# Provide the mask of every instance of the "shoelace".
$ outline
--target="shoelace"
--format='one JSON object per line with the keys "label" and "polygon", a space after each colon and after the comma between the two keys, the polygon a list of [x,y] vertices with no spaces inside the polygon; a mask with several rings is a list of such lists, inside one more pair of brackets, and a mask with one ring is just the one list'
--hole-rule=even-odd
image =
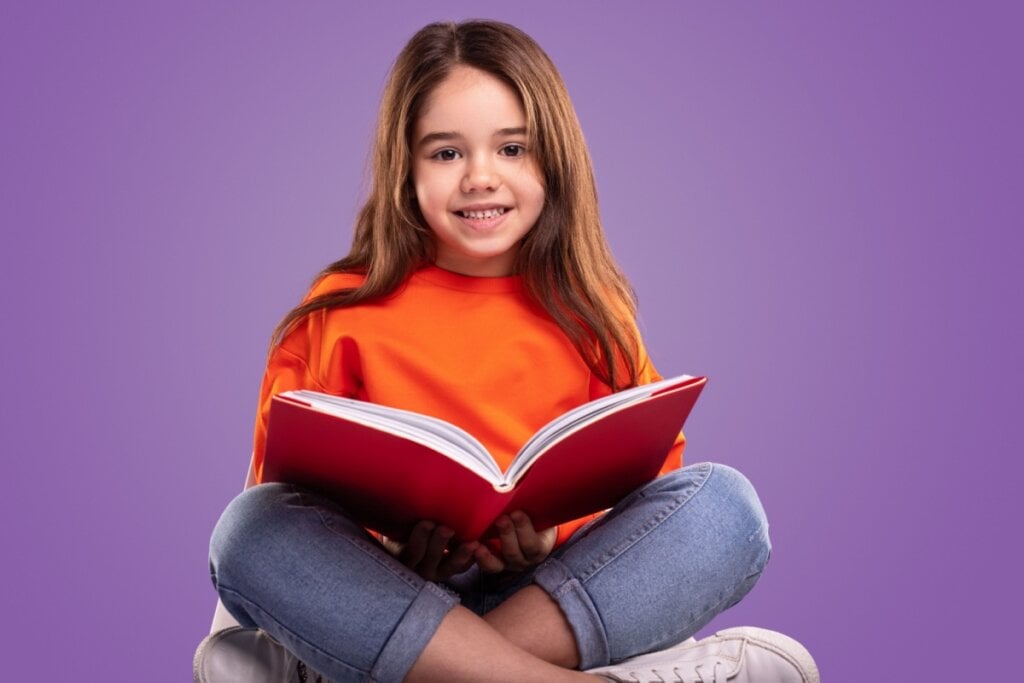
{"label": "shoelace", "polygon": [[[649,673],[654,675],[657,679],[641,678],[638,672],[631,671],[630,674],[636,682],[652,681],[656,680],[665,683],[726,683],[727,663],[717,659],[712,669],[702,665],[696,666],[692,673],[697,677],[685,678],[678,667],[673,667],[670,674],[661,669],[650,669]],[[674,678],[665,678],[666,675],[674,676]]]}
{"label": "shoelace", "polygon": [[700,677],[700,683],[726,683],[726,662],[717,659],[713,668],[710,672],[711,678],[706,678],[703,669],[707,668],[699,665],[696,672]]}

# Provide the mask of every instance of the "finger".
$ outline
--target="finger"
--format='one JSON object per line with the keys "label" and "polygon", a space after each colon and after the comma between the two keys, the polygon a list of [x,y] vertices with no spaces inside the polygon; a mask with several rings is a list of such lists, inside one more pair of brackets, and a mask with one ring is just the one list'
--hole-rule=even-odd
{"label": "finger", "polygon": [[421,521],[416,524],[413,529],[407,542],[402,550],[399,558],[402,563],[409,567],[414,568],[421,563],[426,552],[430,538],[434,529],[434,523],[429,521]]}
{"label": "finger", "polygon": [[471,565],[473,561],[475,552],[479,544],[475,542],[460,544],[454,548],[449,548],[449,552],[441,566],[440,573],[446,578],[466,571]]}
{"label": "finger", "polygon": [[520,553],[526,562],[533,564],[544,558],[545,554],[542,540],[535,529],[529,517],[523,511],[512,512],[510,517],[514,526]]}
{"label": "finger", "polygon": [[454,534],[452,530],[443,526],[439,526],[434,529],[429,541],[426,551],[419,566],[432,576],[436,574],[436,570],[444,559],[447,547]]}
{"label": "finger", "polygon": [[543,549],[543,554],[545,558],[551,553],[556,543],[558,536],[558,526],[552,526],[540,532],[539,533]]}
{"label": "finger", "polygon": [[513,568],[517,568],[525,565],[525,560],[522,555],[517,534],[515,525],[508,515],[499,518],[495,523],[501,544],[501,551],[502,557],[505,563]]}
{"label": "finger", "polygon": [[506,568],[505,562],[491,551],[486,545],[481,544],[476,549],[473,556],[477,564],[482,572],[490,574],[498,573],[502,571]]}

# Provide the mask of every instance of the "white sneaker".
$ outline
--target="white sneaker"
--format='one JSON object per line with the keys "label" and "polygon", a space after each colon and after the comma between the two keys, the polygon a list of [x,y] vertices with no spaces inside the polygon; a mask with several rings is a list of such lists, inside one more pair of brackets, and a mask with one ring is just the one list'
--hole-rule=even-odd
{"label": "white sneaker", "polygon": [[257,628],[244,628],[235,626],[210,634],[201,642],[194,656],[193,671],[195,683],[329,683],[326,679],[308,667],[270,636]]}
{"label": "white sneaker", "polygon": [[689,640],[668,649],[628,659],[616,665],[592,669],[586,672],[622,683],[820,683],[819,672],[809,652],[797,641],[781,633],[753,627],[741,627],[724,630],[699,641]]}

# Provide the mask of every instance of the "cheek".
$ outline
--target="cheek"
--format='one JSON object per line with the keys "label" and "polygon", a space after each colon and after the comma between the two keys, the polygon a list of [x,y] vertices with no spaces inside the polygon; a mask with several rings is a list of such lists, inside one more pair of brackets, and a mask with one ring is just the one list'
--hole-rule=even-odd
{"label": "cheek", "polygon": [[414,162],[411,169],[410,182],[413,191],[413,195],[418,202],[422,205],[428,200],[429,196],[428,190],[429,186],[428,180],[429,175],[424,172],[417,163]]}
{"label": "cheek", "polygon": [[427,208],[429,198],[426,194],[424,186],[420,182],[413,180],[413,197],[422,210],[423,209]]}
{"label": "cheek", "polygon": [[414,180],[413,189],[420,213],[427,228],[436,236],[439,228],[444,226],[447,213],[447,198],[438,192],[436,187],[427,182]]}
{"label": "cheek", "polygon": [[429,175],[425,176],[413,177],[413,186],[416,198],[422,210],[427,210],[444,211],[447,205],[448,195],[444,190],[443,183],[439,182],[437,178]]}
{"label": "cheek", "polygon": [[439,210],[437,197],[430,192],[429,186],[418,182],[414,187],[415,189],[415,195],[420,212],[429,226],[436,222],[436,216]]}

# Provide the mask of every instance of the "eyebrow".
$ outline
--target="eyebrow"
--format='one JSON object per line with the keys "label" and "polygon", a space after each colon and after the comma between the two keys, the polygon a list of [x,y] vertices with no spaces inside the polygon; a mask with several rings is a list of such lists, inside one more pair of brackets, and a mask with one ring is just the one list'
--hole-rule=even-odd
{"label": "eyebrow", "polygon": [[[432,132],[425,135],[420,139],[417,146],[420,147],[432,144],[436,142],[461,139],[462,137],[459,133],[451,131],[443,131],[439,132]],[[494,137],[505,137],[525,135],[527,131],[525,127],[512,127],[499,129],[494,133]]]}

